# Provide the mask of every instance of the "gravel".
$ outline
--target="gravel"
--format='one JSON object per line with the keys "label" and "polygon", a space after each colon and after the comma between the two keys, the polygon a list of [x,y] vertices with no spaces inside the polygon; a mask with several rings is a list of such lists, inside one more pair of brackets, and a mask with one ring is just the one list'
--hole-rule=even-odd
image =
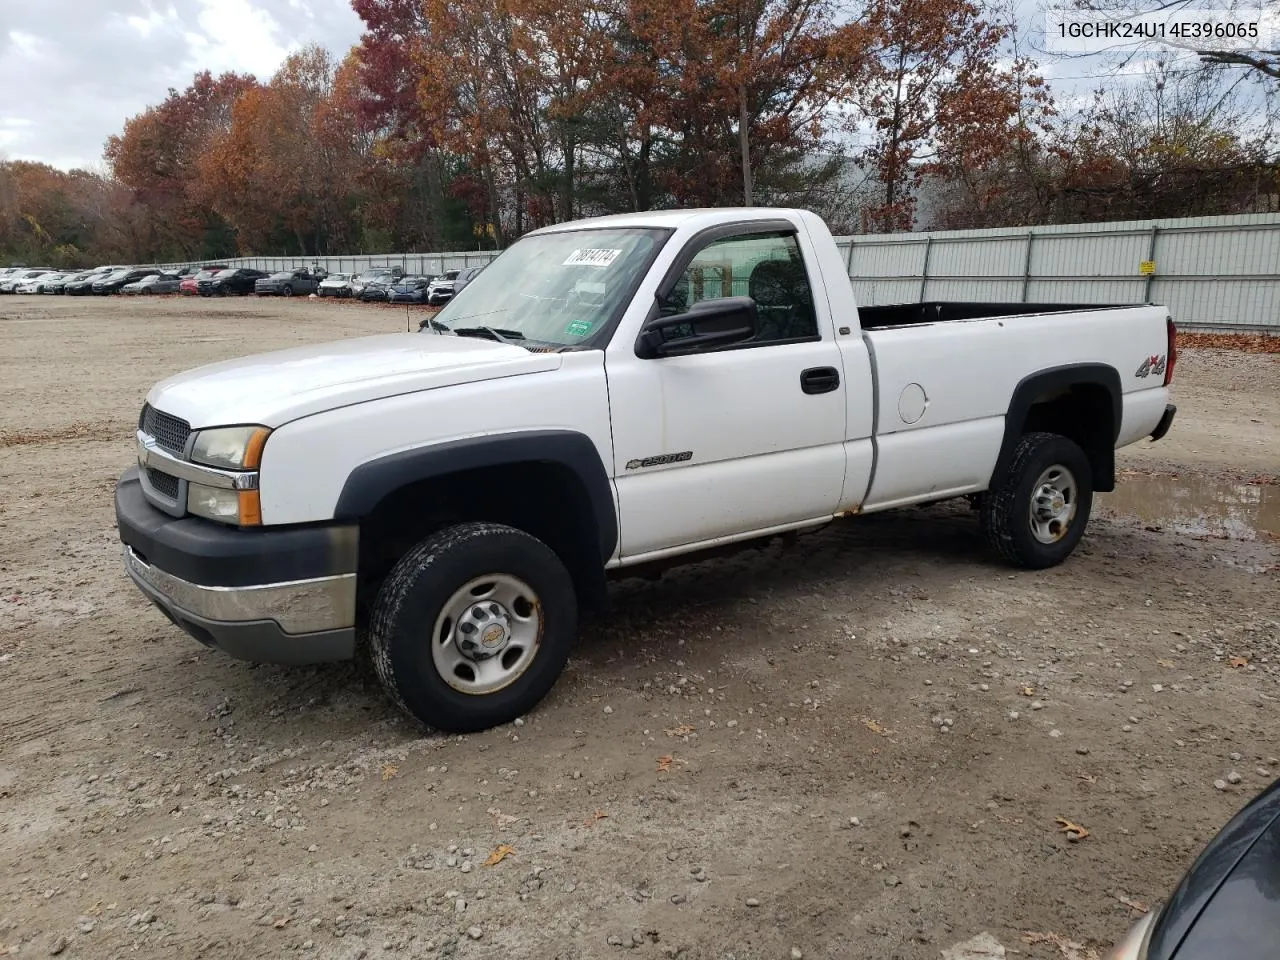
{"label": "gravel", "polygon": [[[639,946],[625,956],[771,960],[802,944],[807,955],[937,960],[940,948],[995,923],[1012,938],[1034,929],[1093,944],[1112,943],[1124,924],[1121,908],[1094,910],[1100,876],[1123,877],[1126,895],[1155,903],[1238,806],[1244,786],[1185,790],[1280,752],[1262,717],[1280,671],[1271,540],[1209,539],[1129,518],[1109,493],[1072,561],[1051,571],[1010,571],[991,558],[963,501],[859,518],[754,551],[610,585],[609,615],[586,614],[565,676],[524,722],[460,738],[422,729],[391,705],[366,665],[252,666],[202,647],[176,629],[120,576],[109,491],[131,456],[131,427],[149,384],[175,371],[262,349],[403,328],[404,311],[246,301],[17,303],[9,297],[0,314],[0,374],[14,401],[0,406],[0,458],[17,494],[0,507],[0,619],[7,695],[0,710],[0,787],[9,824],[0,881],[0,944],[40,956],[62,932],[66,957],[209,955],[324,958],[596,957],[607,935]],[[1280,364],[1241,367],[1200,382],[1193,353],[1175,393],[1196,414],[1163,441],[1120,454],[1126,470],[1147,450],[1176,459],[1186,481],[1214,483],[1207,461],[1273,465],[1280,460],[1268,425],[1280,422]],[[1055,817],[1089,825],[1095,836],[1063,854]],[[846,910],[839,886],[883,891]],[[1023,960],[1049,960],[1056,948],[1016,944]],[[103,419],[66,440],[72,412]],[[481,861],[503,842],[517,852],[491,868]],[[32,428],[56,432],[35,443],[9,441]],[[1053,720],[1068,743],[1043,744]],[[1178,670],[1160,672],[1176,641]],[[973,853],[999,849],[1000,869]],[[1246,653],[1255,673],[1225,662]],[[911,819],[930,827],[897,833]]]}

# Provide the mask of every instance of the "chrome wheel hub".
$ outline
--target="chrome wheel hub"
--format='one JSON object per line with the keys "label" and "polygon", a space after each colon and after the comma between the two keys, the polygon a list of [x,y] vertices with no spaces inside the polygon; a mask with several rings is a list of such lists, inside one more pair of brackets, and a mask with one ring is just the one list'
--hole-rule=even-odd
{"label": "chrome wheel hub", "polygon": [[1065,466],[1053,465],[1044,471],[1033,486],[1030,507],[1030,524],[1033,535],[1040,543],[1051,544],[1056,543],[1066,535],[1077,512],[1078,489],[1075,477]]}
{"label": "chrome wheel hub", "polygon": [[456,642],[463,655],[475,660],[482,660],[500,654],[509,644],[511,633],[511,615],[503,605],[495,601],[487,601],[472,605],[459,617]]}
{"label": "chrome wheel hub", "polygon": [[458,692],[476,695],[492,693],[512,683],[526,671],[535,657],[541,638],[542,615],[540,603],[532,588],[519,578],[506,574],[493,574],[473,579],[456,590],[443,606],[434,626],[431,645],[433,663],[442,679]]}

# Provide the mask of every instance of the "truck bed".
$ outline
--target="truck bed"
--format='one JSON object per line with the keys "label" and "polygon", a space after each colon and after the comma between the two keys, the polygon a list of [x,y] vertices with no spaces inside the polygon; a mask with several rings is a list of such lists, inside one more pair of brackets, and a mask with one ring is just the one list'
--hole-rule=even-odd
{"label": "truck bed", "polygon": [[859,307],[860,322],[863,330],[1009,316],[1131,308],[1142,304],[1119,305],[1115,304],[1084,304],[958,301],[931,301]]}

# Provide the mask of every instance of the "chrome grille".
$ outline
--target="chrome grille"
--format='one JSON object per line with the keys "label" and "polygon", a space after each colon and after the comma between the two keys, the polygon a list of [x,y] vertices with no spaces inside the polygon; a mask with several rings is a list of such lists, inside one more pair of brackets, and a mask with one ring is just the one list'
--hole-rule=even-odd
{"label": "chrome grille", "polygon": [[158,445],[171,453],[181,456],[184,452],[191,430],[190,425],[184,420],[159,411],[147,404],[144,405],[140,421],[140,429],[145,433],[155,438]]}
{"label": "chrome grille", "polygon": [[148,481],[157,492],[171,500],[177,500],[179,492],[179,478],[148,467],[146,471]]}

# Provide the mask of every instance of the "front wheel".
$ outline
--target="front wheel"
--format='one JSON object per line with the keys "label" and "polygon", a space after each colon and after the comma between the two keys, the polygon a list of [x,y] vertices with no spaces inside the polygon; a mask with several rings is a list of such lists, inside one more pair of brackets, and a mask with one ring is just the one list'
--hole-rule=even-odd
{"label": "front wheel", "polygon": [[577,604],[572,580],[558,556],[546,544],[519,529],[491,523],[462,523],[434,533],[407,552],[386,578],[374,603],[369,631],[370,649],[377,674],[391,698],[425,725],[449,733],[475,732],[509,722],[531,710],[546,696],[563,670],[577,629]]}
{"label": "front wheel", "polygon": [[292,297],[294,294],[293,287],[286,285],[283,289],[283,295],[286,297]]}
{"label": "front wheel", "polygon": [[1038,432],[1021,436],[1004,473],[994,478],[990,489],[982,499],[981,521],[988,543],[1009,562],[1028,569],[1042,569],[1060,564],[1072,553],[1082,537],[1090,516],[1093,494],[1091,465],[1085,453],[1074,441],[1057,434]]}

